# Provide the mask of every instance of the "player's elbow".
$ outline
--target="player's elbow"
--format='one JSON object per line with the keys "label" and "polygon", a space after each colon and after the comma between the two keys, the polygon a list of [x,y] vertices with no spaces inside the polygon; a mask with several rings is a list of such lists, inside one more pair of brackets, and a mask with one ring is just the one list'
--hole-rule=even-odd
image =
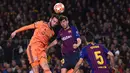
{"label": "player's elbow", "polygon": [[57,40],[54,40],[53,44],[55,45],[59,42]]}
{"label": "player's elbow", "polygon": [[110,51],[109,50],[108,54],[110,57],[114,57],[114,54]]}

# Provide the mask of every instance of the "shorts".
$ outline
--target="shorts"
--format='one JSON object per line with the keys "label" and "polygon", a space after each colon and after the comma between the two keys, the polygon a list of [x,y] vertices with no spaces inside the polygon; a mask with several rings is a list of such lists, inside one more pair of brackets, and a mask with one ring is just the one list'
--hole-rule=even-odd
{"label": "shorts", "polygon": [[47,61],[47,56],[45,50],[46,45],[42,44],[44,43],[36,42],[38,43],[30,44],[28,45],[27,52],[28,59],[30,64],[33,66],[39,65],[39,63],[41,59],[41,58],[45,58]]}
{"label": "shorts", "polygon": [[72,52],[74,53],[64,55],[62,61],[63,59],[62,68],[66,68],[68,70],[75,67],[75,66],[79,59],[79,52]]}

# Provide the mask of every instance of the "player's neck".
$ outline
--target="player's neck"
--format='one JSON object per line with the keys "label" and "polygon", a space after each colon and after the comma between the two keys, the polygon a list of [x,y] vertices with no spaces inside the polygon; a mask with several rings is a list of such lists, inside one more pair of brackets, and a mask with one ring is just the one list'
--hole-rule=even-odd
{"label": "player's neck", "polygon": [[52,29],[50,22],[47,23],[50,29]]}
{"label": "player's neck", "polygon": [[47,23],[49,27],[51,27],[50,22]]}
{"label": "player's neck", "polygon": [[66,30],[70,28],[69,25],[66,29],[65,27],[64,30]]}
{"label": "player's neck", "polygon": [[90,44],[94,45],[94,42],[87,42],[87,45]]}

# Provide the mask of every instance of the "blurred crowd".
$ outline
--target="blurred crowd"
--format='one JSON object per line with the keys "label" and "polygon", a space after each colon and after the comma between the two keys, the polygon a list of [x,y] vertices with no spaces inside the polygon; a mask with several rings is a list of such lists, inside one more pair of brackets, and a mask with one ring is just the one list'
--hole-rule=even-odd
{"label": "blurred crowd", "polygon": [[[75,26],[77,27],[79,31],[81,36],[82,42],[81,48],[86,44],[85,37],[87,32],[89,31],[93,33],[95,37],[95,42],[104,44],[107,48],[113,52],[115,56],[116,70],[116,71],[112,73],[130,73],[130,0],[0,0],[0,73],[32,73],[31,67],[28,63],[26,52],[26,48],[33,33],[33,30],[29,30],[18,34],[17,35],[14,39],[10,41],[9,39],[11,32],[12,32],[16,29],[22,26],[27,25],[34,22],[38,20],[43,20],[47,21],[53,12],[53,7],[56,2],[62,2],[65,6],[65,11],[63,14],[67,16],[69,19],[70,24]],[[48,54],[48,59],[50,67],[53,72],[54,73],[60,73],[60,68],[62,56],[61,55],[60,49],[60,45],[57,45],[50,50]],[[82,73],[84,70],[84,73],[89,73],[90,69],[87,63],[84,63],[82,69]]]}

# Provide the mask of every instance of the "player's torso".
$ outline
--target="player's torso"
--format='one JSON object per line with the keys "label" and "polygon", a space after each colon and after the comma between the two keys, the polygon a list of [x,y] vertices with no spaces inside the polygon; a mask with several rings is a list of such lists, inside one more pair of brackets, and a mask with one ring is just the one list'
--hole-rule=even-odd
{"label": "player's torso", "polygon": [[89,48],[86,49],[87,53],[87,57],[86,55],[88,61],[90,65],[93,70],[98,70],[98,69],[102,70],[103,68],[103,70],[108,69],[108,65],[107,58],[106,54],[104,53],[102,48],[98,45],[93,45],[95,46],[90,45]]}
{"label": "player's torso", "polygon": [[45,43],[43,44],[48,44],[49,39],[54,35],[54,31],[50,29],[48,25],[45,23],[41,24],[40,23],[40,27],[35,29],[33,36],[31,40],[31,43],[40,42]]}
{"label": "player's torso", "polygon": [[63,45],[62,43],[63,47],[62,45],[62,51],[65,53],[72,52],[73,51],[73,47],[74,41],[73,34],[71,28],[70,28],[66,30],[63,29],[60,33],[61,38]]}

